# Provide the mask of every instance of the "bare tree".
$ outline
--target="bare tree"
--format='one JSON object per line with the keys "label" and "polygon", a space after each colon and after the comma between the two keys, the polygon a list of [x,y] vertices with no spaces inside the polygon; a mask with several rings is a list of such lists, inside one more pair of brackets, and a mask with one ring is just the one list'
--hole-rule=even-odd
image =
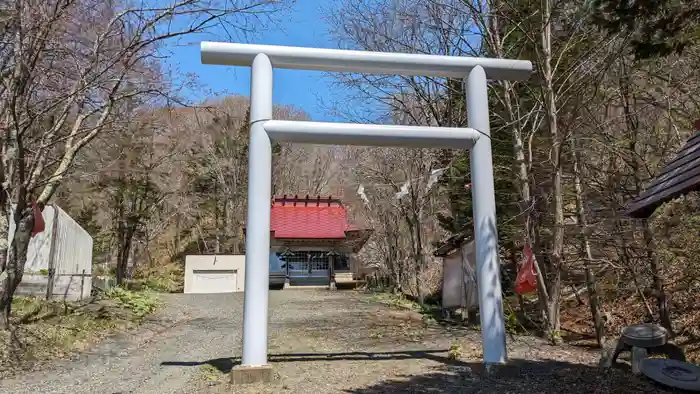
{"label": "bare tree", "polygon": [[158,76],[159,48],[167,41],[190,34],[206,31],[214,25],[230,27],[233,34],[248,31],[269,12],[277,10],[282,3],[270,0],[253,0],[234,3],[203,0],[179,0],[165,5],[159,2],[119,3],[84,0],[54,0],[50,1],[18,0],[13,2],[14,7],[2,29],[4,48],[0,56],[1,96],[0,113],[3,130],[0,205],[6,215],[0,215],[0,239],[7,240],[9,225],[6,218],[11,216],[17,225],[11,244],[0,244],[1,268],[6,276],[0,288],[0,307],[4,311],[0,318],[0,324],[8,327],[12,296],[22,277],[29,239],[34,220],[33,211],[28,205],[33,195],[40,207],[44,206],[70,171],[75,161],[76,155],[121,114],[128,115],[130,106],[156,101],[168,94],[168,84]]}
{"label": "bare tree", "polygon": [[340,176],[343,172],[342,164],[346,151],[346,147],[302,144],[280,144],[278,154],[275,158],[274,175],[275,194],[280,195],[286,194],[291,195],[312,195],[331,194],[338,189]]}
{"label": "bare tree", "polygon": [[580,151],[577,149],[574,138],[571,142],[571,150],[573,157],[573,165],[574,181],[577,216],[581,230],[581,249],[585,278],[586,289],[588,293],[589,303],[597,341],[599,347],[603,347],[605,340],[605,323],[603,319],[596,279],[592,267],[593,256],[589,236],[590,231],[588,221],[584,199],[581,171],[581,166]]}
{"label": "bare tree", "polygon": [[368,201],[364,208],[365,220],[376,232],[374,241],[379,255],[375,257],[385,270],[389,280],[389,286],[396,291],[402,290],[409,294],[416,296],[419,302],[423,303],[429,289],[423,281],[432,260],[429,247],[442,236],[435,219],[434,188],[429,187],[433,160],[429,157],[435,152],[427,149],[403,149],[367,148],[362,150],[362,163],[355,166],[353,171],[354,179],[365,188]]}

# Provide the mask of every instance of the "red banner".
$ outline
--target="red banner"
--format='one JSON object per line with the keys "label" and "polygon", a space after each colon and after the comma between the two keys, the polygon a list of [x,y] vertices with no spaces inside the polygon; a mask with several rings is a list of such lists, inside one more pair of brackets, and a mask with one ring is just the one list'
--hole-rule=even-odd
{"label": "red banner", "polygon": [[524,250],[524,261],[520,265],[515,283],[515,292],[519,294],[524,294],[536,292],[537,288],[537,272],[536,270],[534,256],[529,245],[525,245]]}
{"label": "red banner", "polygon": [[34,225],[33,230],[31,235],[32,237],[41,232],[45,231],[45,222],[41,210],[34,200],[31,202],[34,213]]}

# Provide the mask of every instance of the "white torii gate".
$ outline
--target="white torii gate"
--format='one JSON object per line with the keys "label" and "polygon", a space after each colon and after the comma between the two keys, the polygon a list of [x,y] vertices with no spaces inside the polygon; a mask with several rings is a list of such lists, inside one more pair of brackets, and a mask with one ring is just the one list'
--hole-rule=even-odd
{"label": "white torii gate", "polygon": [[[494,186],[488,103],[487,78],[495,80],[526,80],[532,72],[531,61],[517,60],[325,49],[210,42],[201,42],[201,62],[208,65],[251,66],[250,127],[244,306],[242,368],[267,369],[269,253],[270,247],[271,139],[314,144],[471,149],[472,192],[481,328],[483,343],[483,362],[488,365],[505,363],[507,359],[498,254]],[[468,128],[452,128],[392,125],[376,125],[272,120],[272,93],[273,67],[291,69],[462,78],[466,77]]]}

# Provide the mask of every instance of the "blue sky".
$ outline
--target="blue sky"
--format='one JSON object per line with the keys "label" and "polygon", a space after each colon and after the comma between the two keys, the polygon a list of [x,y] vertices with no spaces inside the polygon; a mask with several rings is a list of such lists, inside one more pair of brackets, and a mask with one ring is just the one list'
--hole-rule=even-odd
{"label": "blue sky", "polygon": [[[182,44],[168,48],[171,54],[167,63],[179,73],[191,74],[197,82],[196,86],[188,88],[185,94],[189,100],[200,101],[213,95],[234,94],[249,95],[250,74],[248,67],[233,67],[204,65],[200,63],[199,40],[222,40],[227,35],[214,32],[214,36],[190,38],[187,44]],[[336,44],[328,36],[328,26],[323,20],[321,6],[326,5],[328,0],[298,0],[291,11],[276,16],[279,20],[278,24],[258,33],[248,41],[252,43],[275,45],[336,48]],[[333,100],[339,100],[342,93],[331,93],[330,84],[332,80],[322,72],[291,70],[275,70],[273,99],[276,104],[293,104],[310,114],[313,120],[322,121],[339,120],[327,110]]]}

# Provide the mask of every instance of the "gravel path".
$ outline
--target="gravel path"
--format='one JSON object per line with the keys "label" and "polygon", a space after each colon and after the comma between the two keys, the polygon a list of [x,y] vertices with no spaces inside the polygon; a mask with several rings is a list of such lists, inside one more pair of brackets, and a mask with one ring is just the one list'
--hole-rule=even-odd
{"label": "gravel path", "polygon": [[78,394],[175,393],[187,384],[191,377],[199,372],[197,368],[182,366],[163,366],[163,362],[196,359],[211,359],[219,357],[228,357],[239,352],[242,309],[242,293],[202,295],[168,294],[161,295],[166,306],[139,330],[130,334],[118,335],[108,339],[89,352],[82,354],[74,360],[59,362],[47,370],[34,372],[19,378],[0,383],[0,393],[27,394],[71,393]]}
{"label": "gravel path", "polygon": [[[52,369],[29,374],[18,380],[0,382],[0,393],[148,394],[263,393],[354,393],[358,394],[403,393],[658,393],[663,391],[621,369],[604,372],[594,366],[598,358],[597,353],[569,347],[551,347],[533,338],[518,338],[509,340],[511,365],[494,375],[485,378],[480,369],[481,350],[478,333],[461,329],[450,329],[425,323],[418,313],[393,309],[378,303],[369,296],[354,292],[315,290],[286,290],[270,292],[270,360],[275,367],[276,380],[268,384],[230,387],[228,374],[240,354],[242,294],[210,295],[165,295],[166,306],[154,320],[136,334],[112,338],[75,360],[57,363]],[[450,347],[459,359],[448,357]]]}

